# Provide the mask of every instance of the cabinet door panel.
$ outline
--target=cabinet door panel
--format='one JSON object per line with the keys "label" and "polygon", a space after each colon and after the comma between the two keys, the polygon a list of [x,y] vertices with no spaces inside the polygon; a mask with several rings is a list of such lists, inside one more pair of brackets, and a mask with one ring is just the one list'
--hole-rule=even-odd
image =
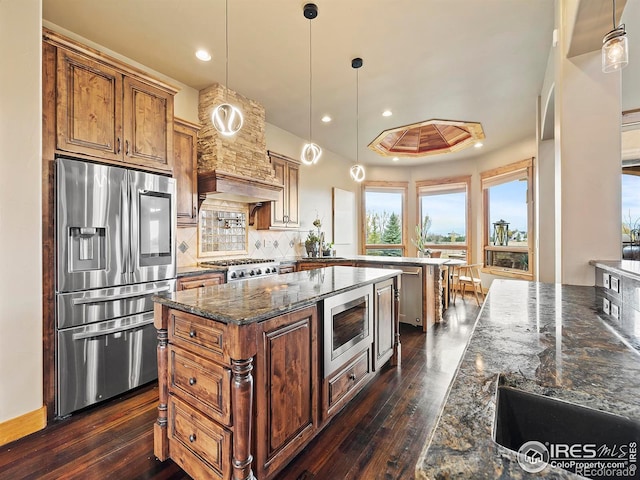
{"label": "cabinet door panel", "polygon": [[288,191],[288,226],[290,227],[299,226],[299,206],[298,202],[299,196],[298,188],[299,182],[299,167],[296,165],[290,164],[288,170],[288,177],[287,179],[289,188]]}
{"label": "cabinet door panel", "polygon": [[122,75],[114,69],[63,49],[59,49],[57,71],[57,110],[56,115],[57,149],[115,160],[122,160]]}
{"label": "cabinet door panel", "polygon": [[262,332],[256,363],[257,417],[256,428],[258,473],[266,477],[286,464],[313,436],[317,429],[318,417],[318,401],[317,338],[316,331],[317,315],[315,306],[265,321],[262,326]]}
{"label": "cabinet door panel", "polygon": [[174,156],[173,160],[174,168],[173,170],[176,181],[177,197],[176,205],[178,225],[197,224],[197,129],[180,123],[176,121],[174,125]]}
{"label": "cabinet door panel", "polygon": [[[272,217],[271,222],[272,226],[285,226],[286,202],[285,192],[281,191],[277,201],[272,202]],[[285,163],[274,159],[273,164],[275,176],[281,184],[286,185],[285,180]]]}
{"label": "cabinet door panel", "polygon": [[375,304],[374,321],[375,325],[374,356],[374,369],[379,369],[384,363],[390,359],[393,354],[393,349],[395,337],[394,306],[394,299],[393,282],[390,280],[375,285]]}
{"label": "cabinet door panel", "polygon": [[145,165],[170,170],[172,166],[173,146],[173,106],[172,95],[161,90],[129,77],[124,78],[124,111],[125,125],[124,136],[125,140],[124,149],[124,158],[126,162]]}

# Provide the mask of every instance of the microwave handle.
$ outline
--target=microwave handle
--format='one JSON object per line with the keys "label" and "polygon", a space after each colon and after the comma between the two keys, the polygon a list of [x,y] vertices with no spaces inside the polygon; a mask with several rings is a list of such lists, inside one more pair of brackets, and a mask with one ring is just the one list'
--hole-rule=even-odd
{"label": "microwave handle", "polygon": [[159,288],[151,289],[135,292],[119,294],[109,296],[95,297],[91,297],[77,298],[72,300],[72,305],[78,305],[91,304],[124,299],[139,297],[144,296],[150,294],[162,293],[170,291],[170,287],[163,287]]}

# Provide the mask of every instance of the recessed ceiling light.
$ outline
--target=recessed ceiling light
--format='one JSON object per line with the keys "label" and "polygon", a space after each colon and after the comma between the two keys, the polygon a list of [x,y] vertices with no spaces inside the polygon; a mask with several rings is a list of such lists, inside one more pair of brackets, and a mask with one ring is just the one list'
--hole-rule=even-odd
{"label": "recessed ceiling light", "polygon": [[332,118],[328,115],[324,115],[321,120],[322,122],[327,123],[331,122],[332,120]]}
{"label": "recessed ceiling light", "polygon": [[198,59],[202,61],[210,61],[212,57],[211,56],[206,50],[201,49],[197,51],[196,52],[195,54]]}
{"label": "recessed ceiling light", "polygon": [[392,161],[395,162],[399,161],[399,157],[394,157],[393,156]]}
{"label": "recessed ceiling light", "polygon": [[481,148],[483,145],[483,143],[481,142],[476,142],[474,145],[475,148]]}
{"label": "recessed ceiling light", "polygon": [[382,116],[387,117],[392,116],[392,112],[390,110],[386,110],[382,112]]}

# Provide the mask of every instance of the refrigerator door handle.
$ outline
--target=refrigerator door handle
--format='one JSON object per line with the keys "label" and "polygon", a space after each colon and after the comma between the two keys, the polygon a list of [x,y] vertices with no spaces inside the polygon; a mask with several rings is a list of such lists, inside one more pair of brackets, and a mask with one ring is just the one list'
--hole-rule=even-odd
{"label": "refrigerator door handle", "polygon": [[130,239],[130,221],[129,192],[128,174],[125,174],[124,181],[121,186],[122,208],[120,221],[121,225],[122,238],[121,239],[121,271],[122,275],[127,275],[129,271],[128,265],[129,261]]}
{"label": "refrigerator door handle", "polygon": [[97,297],[93,297],[77,298],[72,300],[72,304],[75,305],[91,304],[117,300],[132,298],[144,296],[151,294],[168,292],[172,291],[170,287],[166,287],[162,288],[158,288],[145,290],[136,292],[119,294],[107,296]]}
{"label": "refrigerator door handle", "polygon": [[129,257],[129,272],[133,278],[136,260],[138,254],[139,244],[139,218],[140,214],[138,200],[138,190],[134,180],[134,175],[130,170],[128,173],[128,186],[130,211],[128,216],[129,218],[131,236],[130,234]]}
{"label": "refrigerator door handle", "polygon": [[89,338],[96,337],[106,336],[127,331],[134,329],[140,328],[153,323],[153,318],[145,320],[142,320],[129,325],[124,326],[120,326],[100,331],[92,331],[77,333],[73,334],[72,338],[74,341],[81,340]]}

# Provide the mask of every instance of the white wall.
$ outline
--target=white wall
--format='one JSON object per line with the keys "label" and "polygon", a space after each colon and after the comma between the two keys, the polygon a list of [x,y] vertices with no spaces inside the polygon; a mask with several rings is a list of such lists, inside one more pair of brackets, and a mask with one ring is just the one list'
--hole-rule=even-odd
{"label": "white wall", "polygon": [[600,50],[569,58],[566,54],[575,23],[578,0],[570,0],[557,5],[556,24],[560,25],[560,44],[556,50],[555,73],[555,95],[556,227],[556,281],[566,284],[594,285],[594,267],[588,265],[589,260],[598,259],[616,260],[620,258],[621,206],[621,133],[620,129],[621,99],[621,72],[605,74],[601,69]]}
{"label": "white wall", "polygon": [[[357,213],[359,209],[360,186],[352,181],[349,175],[350,162],[342,157],[324,148],[321,158],[317,164],[312,166],[300,165],[300,187],[299,194],[301,230],[313,229],[312,223],[317,216],[322,222],[322,229],[325,233],[327,241],[332,241],[333,237],[332,204],[332,188],[336,187],[345,190],[354,192]],[[272,151],[294,158],[299,158],[305,140],[267,122],[265,132],[267,148]],[[358,221],[350,225],[342,223],[339,228],[351,228],[354,243],[347,245],[335,245],[337,256],[358,254]]]}
{"label": "white wall", "polygon": [[41,0],[1,0],[0,5],[0,56],[3,62],[0,86],[0,333],[0,422],[40,409],[43,404],[42,379],[42,279],[41,256],[42,247],[41,224],[41,46]]}

